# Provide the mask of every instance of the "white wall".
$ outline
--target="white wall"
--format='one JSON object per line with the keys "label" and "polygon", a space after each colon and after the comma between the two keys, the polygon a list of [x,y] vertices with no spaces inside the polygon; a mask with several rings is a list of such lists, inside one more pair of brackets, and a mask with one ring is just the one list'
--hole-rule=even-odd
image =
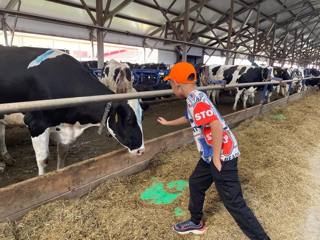
{"label": "white wall", "polygon": [[209,57],[208,55],[204,55],[204,63],[206,63],[206,65],[216,65],[216,64],[220,65],[224,65],[225,63],[225,59],[226,59],[225,57],[217,56],[213,56]]}
{"label": "white wall", "polygon": [[177,59],[177,56],[175,52],[169,51],[159,50],[158,57],[158,61],[159,63],[172,64],[176,63]]}

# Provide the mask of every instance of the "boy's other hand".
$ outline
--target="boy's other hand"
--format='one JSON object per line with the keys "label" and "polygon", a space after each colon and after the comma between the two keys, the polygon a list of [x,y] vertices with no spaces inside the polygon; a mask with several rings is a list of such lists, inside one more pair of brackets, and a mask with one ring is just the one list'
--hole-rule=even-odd
{"label": "boy's other hand", "polygon": [[157,122],[163,125],[168,125],[168,121],[164,118],[162,117],[158,117],[157,120]]}
{"label": "boy's other hand", "polygon": [[222,166],[222,164],[220,160],[216,161],[213,161],[214,164],[218,171],[221,172]]}

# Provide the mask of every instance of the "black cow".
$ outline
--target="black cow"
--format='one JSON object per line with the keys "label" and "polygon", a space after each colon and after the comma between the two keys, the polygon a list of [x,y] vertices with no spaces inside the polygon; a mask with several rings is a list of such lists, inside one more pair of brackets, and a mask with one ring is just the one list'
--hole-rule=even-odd
{"label": "black cow", "polygon": [[[23,47],[19,48],[15,47],[0,47],[0,103],[7,103],[38,100],[74,97],[112,94],[114,93],[105,86],[75,59],[61,51]],[[106,130],[121,144],[127,148],[130,152],[138,155],[142,154],[144,150],[143,133],[141,124],[142,116],[142,110],[137,99],[110,103],[95,103],[72,107],[49,110],[34,111],[25,113],[24,121],[30,132],[38,166],[39,174],[43,174],[47,165],[49,150],[48,144],[50,135],[58,142],[58,146],[64,146],[64,150],[81,135],[85,129],[94,126],[98,126],[102,123]],[[102,122],[104,113],[107,114],[106,121]]]}
{"label": "black cow", "polygon": [[304,71],[305,77],[311,77],[311,79],[307,79],[305,84],[306,84],[307,87],[314,86],[318,86],[320,89],[320,71],[314,68],[308,68],[304,69]]}

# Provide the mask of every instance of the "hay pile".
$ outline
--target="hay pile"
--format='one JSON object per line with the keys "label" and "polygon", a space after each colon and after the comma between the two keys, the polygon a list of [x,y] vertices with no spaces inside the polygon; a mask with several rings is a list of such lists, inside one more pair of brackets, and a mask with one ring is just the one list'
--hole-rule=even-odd
{"label": "hay pile", "polygon": [[[171,229],[173,223],[187,218],[188,190],[184,190],[182,196],[171,204],[165,205],[155,205],[140,200],[140,194],[155,181],[168,182],[173,180],[188,179],[198,159],[198,153],[193,145],[189,145],[176,150],[158,155],[147,170],[139,174],[111,181],[103,185],[85,197],[77,200],[55,201],[27,214],[22,220],[16,223],[8,223],[0,225],[0,239],[60,239],[78,240],[83,239],[152,239],[216,239],[223,240],[246,239],[223,206],[214,188],[208,192],[205,209],[205,215],[208,228],[207,232],[203,237],[193,236],[181,237],[175,234]],[[261,118],[246,121],[234,130],[238,138],[242,154],[239,169],[244,195],[249,205],[254,211],[273,240],[298,239],[320,239],[320,109],[318,105],[320,94],[316,93],[282,110],[278,110]],[[182,208],[186,215],[176,217],[173,210],[177,207]],[[169,192],[174,190],[165,189]]]}

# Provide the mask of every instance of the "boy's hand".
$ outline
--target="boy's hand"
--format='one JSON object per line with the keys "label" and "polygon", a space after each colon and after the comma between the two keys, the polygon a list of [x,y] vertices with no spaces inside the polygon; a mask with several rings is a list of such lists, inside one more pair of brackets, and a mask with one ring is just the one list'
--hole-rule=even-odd
{"label": "boy's hand", "polygon": [[157,122],[161,124],[166,126],[167,124],[168,126],[168,122],[165,118],[161,117],[158,117],[157,120]]}
{"label": "boy's hand", "polygon": [[222,167],[222,163],[221,163],[220,159],[217,161],[213,161],[214,164],[218,171],[221,172]]}

